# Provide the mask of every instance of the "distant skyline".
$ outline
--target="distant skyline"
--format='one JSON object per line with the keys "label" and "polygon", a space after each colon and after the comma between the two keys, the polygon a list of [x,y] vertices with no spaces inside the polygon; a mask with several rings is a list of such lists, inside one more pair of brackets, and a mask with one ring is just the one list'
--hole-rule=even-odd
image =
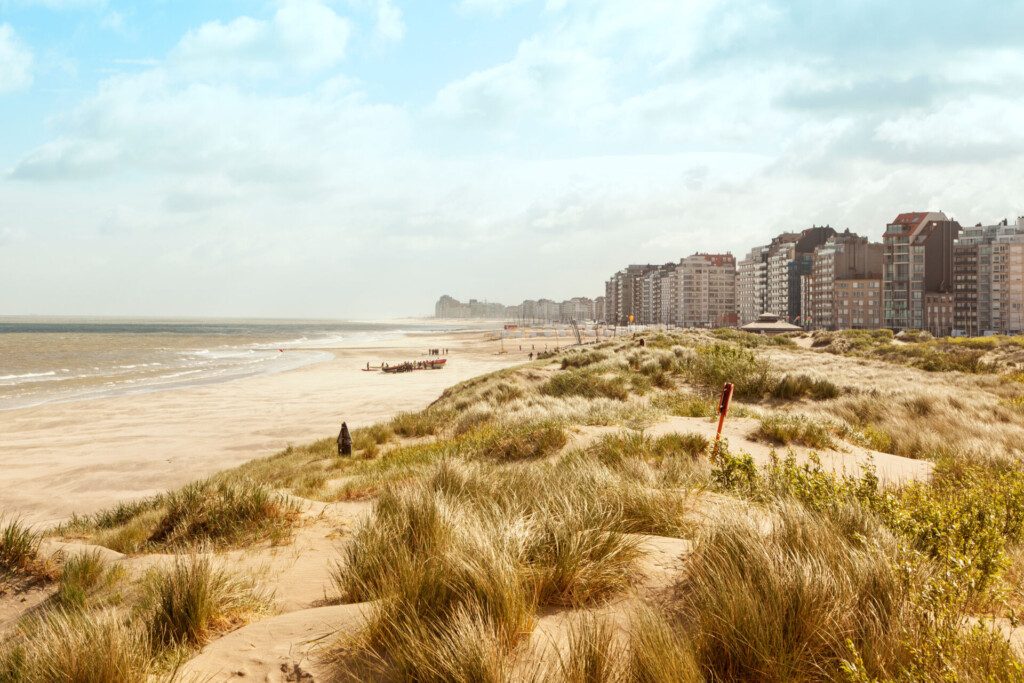
{"label": "distant skyline", "polygon": [[666,262],[699,251],[732,251],[737,258],[772,234],[828,223],[878,240],[886,223],[902,211],[939,210],[967,225],[1024,215],[1024,2],[706,0],[455,0],[447,3],[388,0],[174,1],[0,0],[0,314],[328,318],[370,318],[429,315],[439,295],[503,302],[601,295],[605,278],[628,263]]}

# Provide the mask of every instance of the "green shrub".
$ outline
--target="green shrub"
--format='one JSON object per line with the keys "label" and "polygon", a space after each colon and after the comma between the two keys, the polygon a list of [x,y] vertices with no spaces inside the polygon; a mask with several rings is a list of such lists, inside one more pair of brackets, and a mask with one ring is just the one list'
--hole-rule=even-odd
{"label": "green shrub", "polygon": [[734,396],[740,399],[759,400],[774,387],[774,380],[768,362],[759,358],[750,350],[730,344],[712,344],[698,347],[695,357],[685,369],[690,381],[707,396],[713,396],[720,393],[725,383],[731,381],[734,385]]}

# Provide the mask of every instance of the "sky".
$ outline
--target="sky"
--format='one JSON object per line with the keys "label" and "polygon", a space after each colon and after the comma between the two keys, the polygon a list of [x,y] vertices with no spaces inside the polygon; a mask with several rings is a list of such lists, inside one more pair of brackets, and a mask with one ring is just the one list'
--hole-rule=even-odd
{"label": "sky", "polygon": [[609,275],[630,263],[665,263],[698,251],[744,253],[778,233],[827,223],[879,239],[885,224],[902,211],[940,210],[968,225],[1024,215],[1024,1],[926,0],[380,0],[0,0],[0,314],[376,318],[429,314],[440,294],[515,304],[525,298],[599,296]]}

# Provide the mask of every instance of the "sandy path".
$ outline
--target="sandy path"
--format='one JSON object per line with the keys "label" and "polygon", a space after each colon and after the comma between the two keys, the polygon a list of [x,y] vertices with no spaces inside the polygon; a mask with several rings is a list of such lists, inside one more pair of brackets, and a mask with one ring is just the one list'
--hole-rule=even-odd
{"label": "sandy path", "polygon": [[[498,356],[499,341],[488,341],[482,333],[440,336],[411,336],[387,347],[331,349],[335,359],[283,373],[145,394],[81,401],[0,412],[0,511],[21,515],[31,522],[55,522],[75,512],[87,513],[122,500],[150,495],[272,453],[292,443],[298,444],[335,434],[343,418],[353,427],[369,424],[404,410],[420,409],[435,399],[445,388],[466,379],[526,360],[524,352]],[[444,370],[392,375],[360,371],[367,361],[415,359],[429,347],[450,347],[449,364]]]}
{"label": "sandy path", "polygon": [[315,608],[289,613],[250,624],[211,643],[185,665],[179,673],[181,681],[207,681],[247,680],[272,682],[322,680],[324,666],[318,663],[317,652],[341,632],[354,632],[364,624],[368,613],[367,604],[350,604]]}

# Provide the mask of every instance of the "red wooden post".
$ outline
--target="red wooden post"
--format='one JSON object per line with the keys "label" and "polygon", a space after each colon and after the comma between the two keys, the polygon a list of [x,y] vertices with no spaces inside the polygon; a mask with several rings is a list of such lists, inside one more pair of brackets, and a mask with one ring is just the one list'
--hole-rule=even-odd
{"label": "red wooden post", "polygon": [[718,414],[719,418],[714,447],[713,452],[714,457],[718,455],[720,441],[725,421],[728,411],[734,388],[733,383],[724,383],[724,385],[718,409]]}

